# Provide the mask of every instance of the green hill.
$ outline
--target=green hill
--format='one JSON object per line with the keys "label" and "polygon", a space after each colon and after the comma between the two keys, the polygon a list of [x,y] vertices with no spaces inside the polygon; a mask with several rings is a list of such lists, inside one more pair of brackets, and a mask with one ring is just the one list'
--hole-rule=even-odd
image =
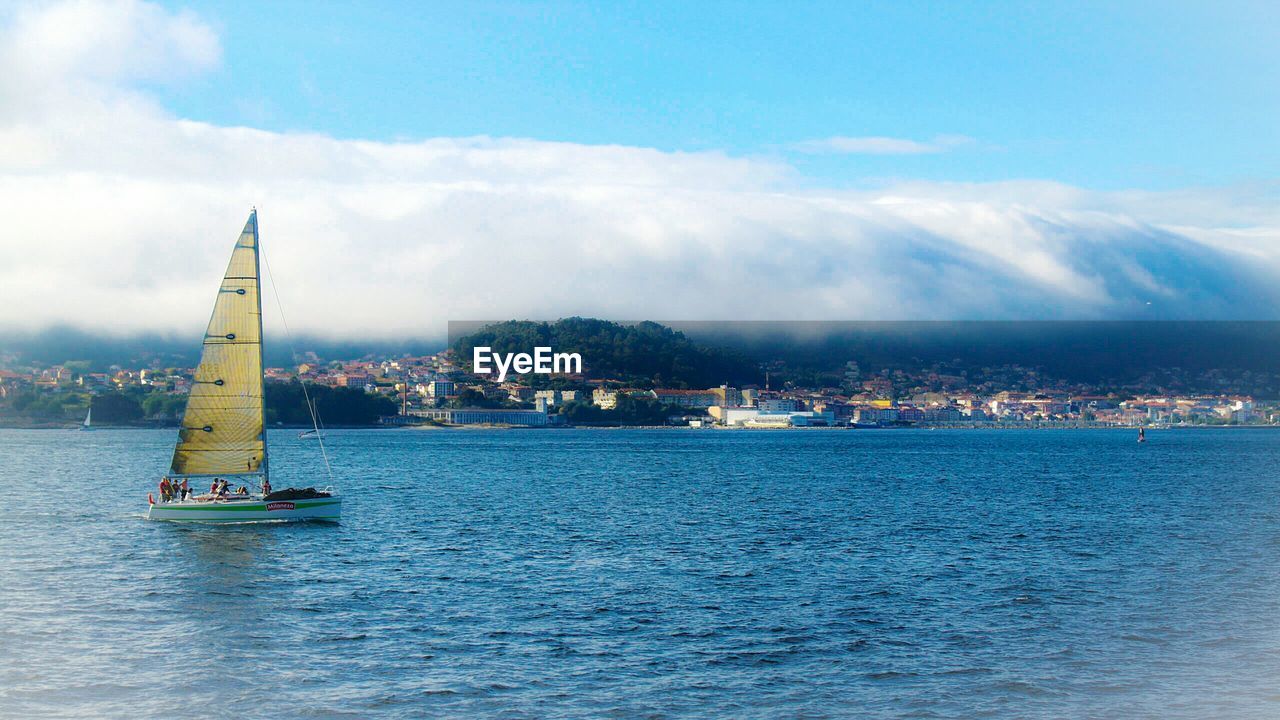
{"label": "green hill", "polygon": [[[653,322],[624,324],[588,318],[572,317],[553,322],[507,321],[488,325],[455,341],[451,347],[468,370],[474,346],[488,346],[496,353],[532,353],[535,347],[550,347],[554,352],[581,353],[584,375],[589,378],[615,380],[626,385],[642,387],[706,388],[726,383],[737,385],[758,382],[759,368],[742,354],[716,347],[700,346],[681,333]],[[529,374],[523,377],[534,385],[552,384],[550,376]]]}

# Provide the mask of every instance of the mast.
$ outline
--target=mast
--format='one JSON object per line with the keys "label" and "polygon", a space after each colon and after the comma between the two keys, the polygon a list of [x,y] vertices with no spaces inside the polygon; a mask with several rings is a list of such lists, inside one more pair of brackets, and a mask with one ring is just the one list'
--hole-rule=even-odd
{"label": "mast", "polygon": [[254,257],[256,293],[256,306],[258,329],[259,368],[261,372],[258,378],[258,386],[259,394],[262,399],[261,408],[261,421],[262,459],[261,463],[262,485],[268,485],[270,468],[268,460],[267,429],[265,418],[265,363],[262,303],[260,259],[260,241],[256,205],[251,209],[254,243]]}

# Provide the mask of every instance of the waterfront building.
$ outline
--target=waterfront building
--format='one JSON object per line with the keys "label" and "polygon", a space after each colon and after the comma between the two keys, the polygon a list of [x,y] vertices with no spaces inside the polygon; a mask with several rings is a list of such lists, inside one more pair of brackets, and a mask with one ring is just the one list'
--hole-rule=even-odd
{"label": "waterfront building", "polygon": [[939,423],[960,422],[964,420],[964,416],[959,408],[950,406],[940,406],[925,409],[923,421],[933,423]]}
{"label": "waterfront building", "polygon": [[741,425],[748,420],[756,418],[760,415],[760,409],[752,407],[714,407],[709,409],[709,413],[726,426],[730,426]]}
{"label": "waterfront building", "polygon": [[925,419],[925,412],[919,408],[910,406],[903,406],[898,408],[898,420],[901,422],[910,422],[914,423],[921,422]]}
{"label": "waterfront building", "polygon": [[712,404],[723,406],[739,406],[745,404],[743,401],[742,391],[724,384],[716,388],[708,390],[714,397],[715,402]]}
{"label": "waterfront building", "polygon": [[888,424],[898,421],[898,409],[891,407],[880,407],[870,406],[868,407],[860,407],[855,411],[853,419],[855,423],[866,425]]}
{"label": "waterfront building", "polygon": [[825,413],[831,413],[833,419],[836,424],[848,424],[852,420],[856,407],[845,402],[821,402],[813,404],[813,410]]}
{"label": "waterfront building", "polygon": [[757,401],[756,405],[762,413],[783,413],[796,412],[802,409],[799,401],[793,398],[772,398],[768,399],[761,399]]}
{"label": "waterfront building", "polygon": [[707,412],[727,427],[787,427],[830,426],[836,423],[835,413],[829,411],[819,412],[815,411],[763,412],[758,408],[713,406]]}
{"label": "waterfront building", "polygon": [[790,427],[814,427],[812,426],[825,427],[835,425],[835,418],[832,412],[804,411],[794,412],[786,413]]}
{"label": "waterfront building", "polygon": [[425,409],[414,414],[440,422],[456,425],[466,425],[483,424],[539,427],[558,423],[560,416],[552,416],[544,411],[535,410],[468,408],[458,409]]}
{"label": "waterfront building", "polygon": [[755,415],[744,420],[737,424],[743,427],[754,428],[784,428],[792,426],[792,419],[790,414],[786,413],[761,413],[757,411]]}
{"label": "waterfront building", "polygon": [[601,388],[597,388],[593,390],[592,397],[593,404],[603,409],[615,409],[617,405],[618,392]]}
{"label": "waterfront building", "polygon": [[663,404],[692,408],[706,408],[719,403],[715,391],[686,390],[670,389],[658,389],[651,391],[654,399]]}
{"label": "waterfront building", "polygon": [[962,411],[962,413],[970,422],[988,422],[992,419],[985,410],[979,404]]}

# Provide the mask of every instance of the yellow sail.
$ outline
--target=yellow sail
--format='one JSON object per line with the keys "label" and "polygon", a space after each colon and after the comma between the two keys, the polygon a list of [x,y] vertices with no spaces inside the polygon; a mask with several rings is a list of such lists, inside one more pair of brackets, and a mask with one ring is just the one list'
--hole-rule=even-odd
{"label": "yellow sail", "polygon": [[171,464],[171,475],[221,475],[266,473],[262,352],[262,334],[257,222],[256,210],[250,216],[237,242],[216,299],[212,316],[205,334],[200,362],[194,373],[194,379]]}

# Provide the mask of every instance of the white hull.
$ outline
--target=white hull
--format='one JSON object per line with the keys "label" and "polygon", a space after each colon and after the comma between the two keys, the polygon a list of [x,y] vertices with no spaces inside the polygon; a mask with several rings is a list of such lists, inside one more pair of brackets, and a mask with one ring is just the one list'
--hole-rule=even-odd
{"label": "white hull", "polygon": [[[268,452],[265,421],[260,251],[256,208],[240,233],[223,276],[204,337],[199,364],[195,368],[168,475],[162,482],[165,497],[173,480],[184,484],[190,479],[219,478],[223,495],[207,494],[185,500],[155,503],[153,494],[146,516],[149,520],[210,523],[242,523],[340,519],[342,500],[331,493],[291,489],[270,493],[267,468]],[[228,477],[252,476],[268,496],[247,494],[226,496]],[[309,408],[317,434],[319,427],[313,403]],[[86,429],[92,420],[88,409],[84,423]],[[324,455],[327,474],[333,475]]]}
{"label": "white hull", "polygon": [[338,495],[325,498],[313,498],[264,502],[260,497],[205,502],[194,500],[153,504],[148,508],[147,519],[154,520],[216,523],[232,523],[311,520],[318,521],[336,521],[340,519],[341,509],[341,499]]}

